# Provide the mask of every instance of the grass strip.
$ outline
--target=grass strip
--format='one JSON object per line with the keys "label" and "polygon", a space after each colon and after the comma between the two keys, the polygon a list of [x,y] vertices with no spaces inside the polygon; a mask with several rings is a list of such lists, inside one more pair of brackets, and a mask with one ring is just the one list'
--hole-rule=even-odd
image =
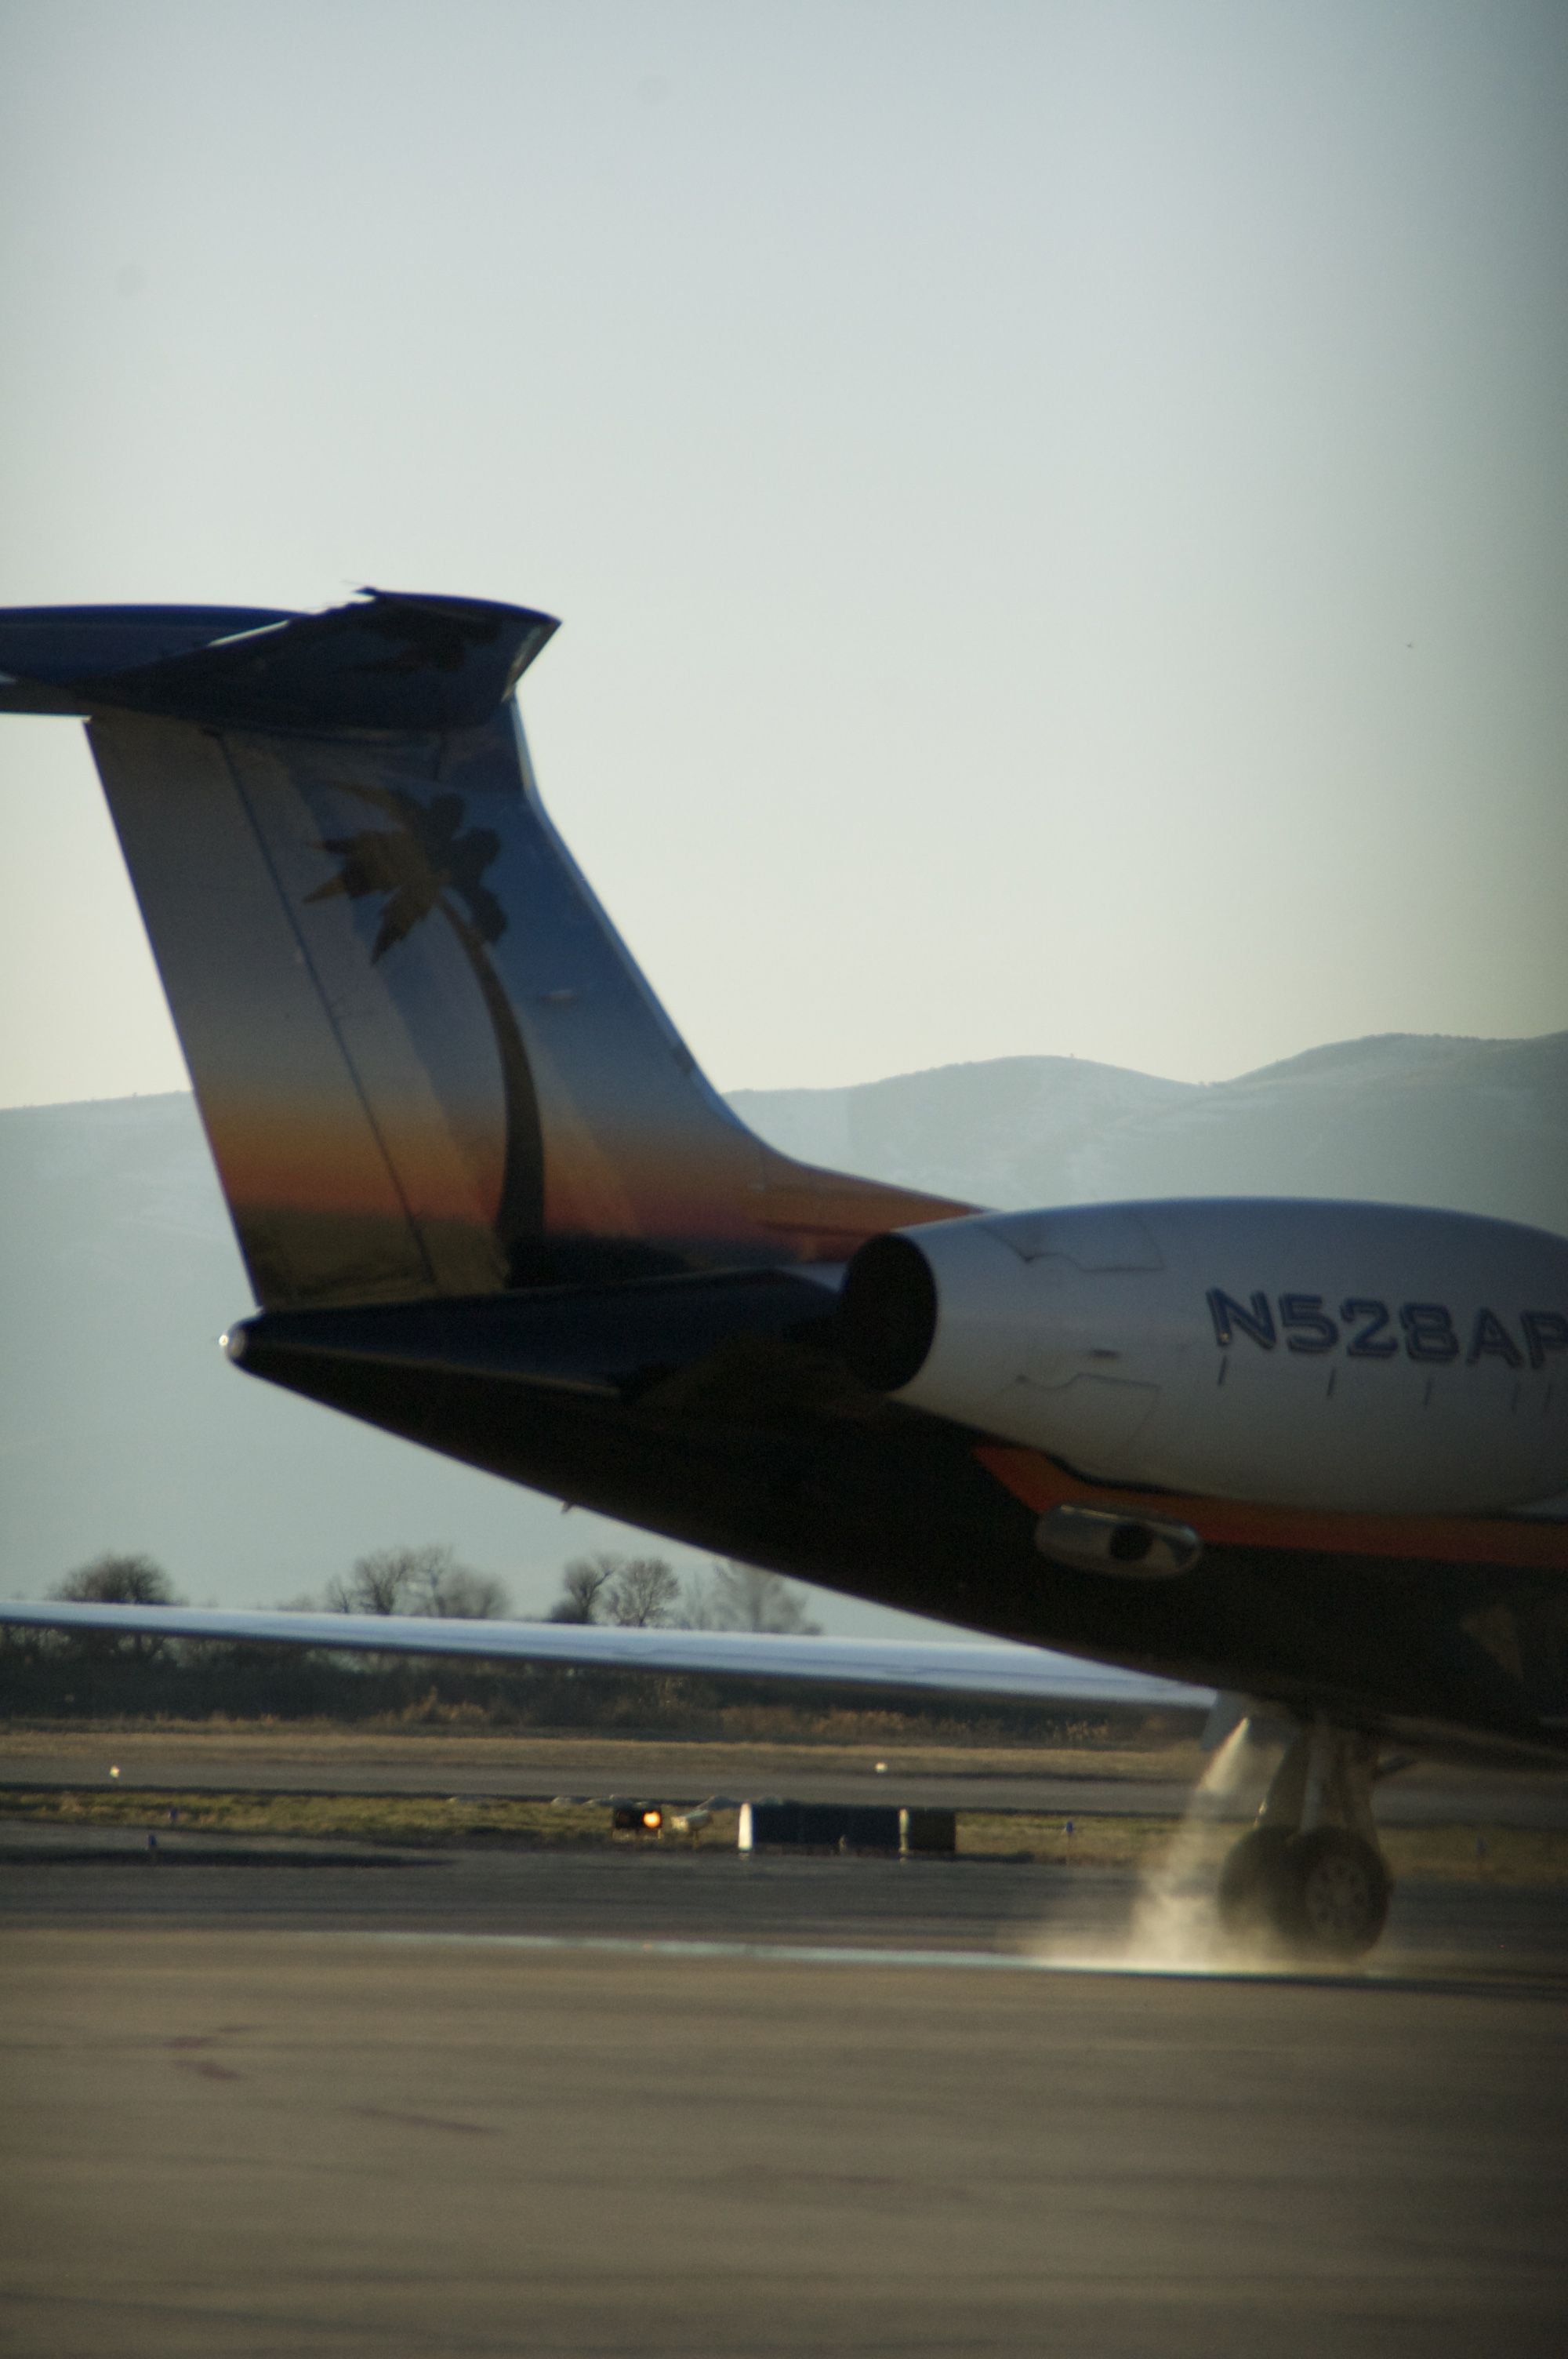
{"label": "grass strip", "polygon": [[3,1818],[12,1823],[93,1826],[182,1834],[222,1833],[444,1849],[492,1843],[543,1848],[610,1841],[611,1813],[607,1807],[586,1805],[558,1808],[547,1802],[473,1798],[287,1795],[195,1791],[151,1796],[124,1789],[103,1792],[60,1789],[5,1796]]}
{"label": "grass strip", "polygon": [[[1208,1868],[1217,1875],[1225,1854],[1243,1830],[1236,1823],[1187,1824],[1166,1817],[1102,1816],[1077,1818],[961,1812],[958,1821],[959,1854],[1021,1857],[1043,1864],[1141,1870],[1159,1864],[1180,1830],[1184,1854],[1195,1873]],[[1483,1884],[1552,1885],[1568,1881],[1568,1832],[1490,1825],[1438,1823],[1383,1828],[1379,1836],[1394,1878]]]}
{"label": "grass strip", "polygon": [[[344,1842],[423,1849],[600,1847],[611,1842],[611,1809],[598,1802],[563,1806],[539,1800],[432,1796],[287,1795],[195,1791],[180,1794],[61,1788],[8,1794],[2,1813],[9,1823]],[[1005,1859],[1061,1866],[1141,1870],[1159,1864],[1182,1823],[1167,1816],[1098,1815],[1082,1817],[960,1810],[957,1820],[960,1857]],[[1382,1839],[1395,1878],[1541,1885],[1568,1881],[1568,1832],[1436,1823],[1388,1828]],[[1182,1827],[1193,1866],[1217,1866],[1239,1828],[1216,1823]],[[667,1846],[733,1851],[737,1814],[720,1811],[697,1835],[665,1834]]]}

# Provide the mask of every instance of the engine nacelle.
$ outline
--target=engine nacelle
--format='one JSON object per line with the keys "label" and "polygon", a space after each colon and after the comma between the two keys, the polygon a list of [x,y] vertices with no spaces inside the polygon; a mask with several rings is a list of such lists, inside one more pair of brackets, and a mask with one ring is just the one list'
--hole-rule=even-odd
{"label": "engine nacelle", "polygon": [[1166,1201],[966,1217],[873,1239],[849,1263],[839,1311],[845,1355],[861,1378],[899,1399],[1049,1453],[1086,1477],[1288,1506],[1388,1512],[1489,1512],[1538,1502],[1568,1490],[1568,1240],[1515,1224],[1454,1213],[1357,1203],[1244,1199]]}

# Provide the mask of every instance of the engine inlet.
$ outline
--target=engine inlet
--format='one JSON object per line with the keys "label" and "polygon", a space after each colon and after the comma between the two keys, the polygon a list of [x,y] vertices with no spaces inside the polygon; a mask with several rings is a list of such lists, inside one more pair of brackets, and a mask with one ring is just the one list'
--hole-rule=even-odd
{"label": "engine inlet", "polygon": [[925,1362],[936,1332],[937,1311],[936,1288],[925,1256],[907,1238],[892,1234],[868,1241],[849,1261],[840,1294],[838,1321],[840,1353],[852,1371],[866,1385],[884,1392],[896,1392],[913,1381]]}

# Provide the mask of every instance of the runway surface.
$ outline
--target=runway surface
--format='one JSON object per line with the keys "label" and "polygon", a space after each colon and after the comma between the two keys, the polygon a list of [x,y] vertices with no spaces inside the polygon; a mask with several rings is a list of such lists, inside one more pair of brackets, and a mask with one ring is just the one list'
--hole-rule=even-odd
{"label": "runway surface", "polygon": [[385,1945],[372,1938],[146,1932],[15,1936],[0,1959],[8,2060],[5,2333],[11,2353],[201,2354],[314,2353],[977,2354],[1558,2354],[1568,2313],[1562,2246],[1563,2028],[1556,2010],[1519,2001],[1312,1987],[968,1973]]}
{"label": "runway surface", "polygon": [[[739,1746],[359,1735],[314,1746],[297,1730],[276,1743],[211,1732],[86,1735],[16,1731],[0,1740],[0,1810],[5,1788],[103,1787],[115,1762],[138,1789],[380,1794],[427,1793],[549,1799],[561,1791],[600,1798],[627,1793],[668,1801],[697,1801],[718,1790],[746,1799],[774,1793],[806,1801],[893,1801],[961,1809],[1179,1816],[1191,1795],[1192,1777],[1141,1774],[1121,1755],[1116,1774],[1108,1774],[1090,1747],[1047,1770],[981,1753],[970,1763],[951,1747],[936,1766],[905,1767],[894,1755],[890,1778],[878,1777],[868,1758],[846,1759],[811,1746]],[[1391,1825],[1448,1822],[1568,1828],[1568,1773],[1511,1773],[1422,1765],[1379,1787],[1378,1816]]]}
{"label": "runway surface", "polygon": [[756,2359],[799,2352],[1181,2359],[1558,2355],[1568,2343],[1568,1893],[1409,1886],[1375,1976],[1244,1979],[1082,1969],[1126,1949],[1134,1883],[1108,1872],[972,1863],[740,1859],[708,1853],[357,1854],[340,1846],[209,1866],[198,1844],[156,1863],[82,1829],[75,1859],[29,1860],[9,1829],[1,1883],[0,2336],[20,2354],[545,2354]]}
{"label": "runway surface", "polygon": [[[1086,1958],[1126,1960],[1142,1887],[1133,1872],[1011,1861],[762,1856],[674,1848],[419,1851],[160,1832],[155,1858],[136,1831],[16,1824],[0,1829],[0,1933],[24,1927],[114,1930],[137,1925],[222,1930],[375,1931],[790,1943],[1048,1954],[1075,1964]],[[1568,1885],[1540,1887],[1409,1881],[1396,1887],[1389,1930],[1375,1955],[1377,1974],[1470,1984],[1555,1987],[1568,2002]]]}

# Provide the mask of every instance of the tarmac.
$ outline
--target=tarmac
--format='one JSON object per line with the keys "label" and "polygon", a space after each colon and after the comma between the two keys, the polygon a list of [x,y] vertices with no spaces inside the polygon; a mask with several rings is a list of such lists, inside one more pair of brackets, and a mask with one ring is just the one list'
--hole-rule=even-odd
{"label": "tarmac", "polygon": [[[743,1799],[774,1791],[812,1803],[886,1800],[972,1810],[1010,1810],[1077,1815],[1181,1815],[1191,1797],[1191,1778],[1138,1773],[1123,1765],[1105,1775],[1089,1748],[1069,1770],[1059,1760],[1047,1770],[980,1754],[970,1763],[950,1747],[936,1766],[912,1767],[893,1756],[892,1789],[859,1759],[838,1759],[809,1747],[530,1742],[525,1738],[470,1739],[363,1734],[318,1747],[294,1729],[277,1745],[202,1730],[190,1734],[142,1731],[120,1735],[16,1732],[0,1739],[0,1816],[7,1788],[104,1788],[116,1761],[137,1791],[255,1791],[327,1794],[427,1794],[546,1799],[565,1791],[591,1798],[645,1793],[666,1802],[699,1801],[719,1788]],[[1484,1770],[1422,1763],[1379,1786],[1378,1816],[1388,1824],[1487,1823],[1568,1830],[1568,1773]]]}
{"label": "tarmac", "polygon": [[1405,1886],[1372,1972],[1173,1971],[1135,1933],[1138,1886],[1116,1872],[991,1862],[792,1859],[648,1850],[422,1854],[183,1838],[20,1827],[0,1830],[0,2336],[13,2358],[454,2353],[760,2359],[803,2352],[1068,2359],[1403,2359],[1560,2358],[1568,2338],[1568,1888]]}

